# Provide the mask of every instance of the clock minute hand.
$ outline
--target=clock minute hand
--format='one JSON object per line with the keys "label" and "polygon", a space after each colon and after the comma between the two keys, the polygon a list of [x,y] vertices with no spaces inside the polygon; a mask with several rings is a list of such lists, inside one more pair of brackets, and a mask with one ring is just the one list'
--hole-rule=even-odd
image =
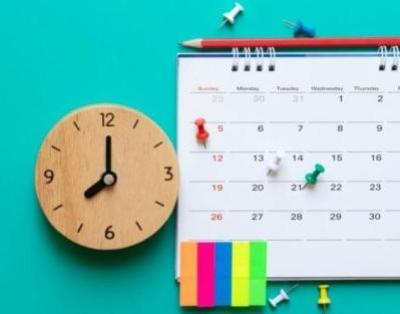
{"label": "clock minute hand", "polygon": [[108,173],[112,172],[111,167],[112,169],[112,162],[111,164],[112,156],[112,147],[111,136],[106,136],[106,144],[105,163],[105,168],[106,173]]}
{"label": "clock minute hand", "polygon": [[111,186],[115,184],[117,180],[117,175],[111,170],[112,168],[111,164],[112,148],[111,136],[107,135],[105,143],[105,171],[100,179],[91,186],[83,193],[86,198],[90,198],[94,196],[105,188]]}

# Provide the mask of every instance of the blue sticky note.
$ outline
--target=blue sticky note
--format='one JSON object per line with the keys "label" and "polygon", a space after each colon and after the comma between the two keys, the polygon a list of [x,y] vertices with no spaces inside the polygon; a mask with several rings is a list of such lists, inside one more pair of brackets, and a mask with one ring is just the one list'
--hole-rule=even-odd
{"label": "blue sticky note", "polygon": [[228,242],[217,242],[215,248],[216,248],[215,253],[216,262],[215,263],[215,304],[218,306],[231,306],[231,282],[232,244]]}

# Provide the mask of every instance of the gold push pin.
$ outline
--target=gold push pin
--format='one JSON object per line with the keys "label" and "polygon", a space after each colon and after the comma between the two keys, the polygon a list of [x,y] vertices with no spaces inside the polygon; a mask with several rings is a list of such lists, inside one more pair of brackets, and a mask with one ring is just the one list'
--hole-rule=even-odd
{"label": "gold push pin", "polygon": [[326,314],[327,312],[327,307],[331,302],[331,301],[328,295],[328,291],[329,285],[325,284],[317,286],[320,290],[320,295],[317,303],[323,307],[323,313]]}

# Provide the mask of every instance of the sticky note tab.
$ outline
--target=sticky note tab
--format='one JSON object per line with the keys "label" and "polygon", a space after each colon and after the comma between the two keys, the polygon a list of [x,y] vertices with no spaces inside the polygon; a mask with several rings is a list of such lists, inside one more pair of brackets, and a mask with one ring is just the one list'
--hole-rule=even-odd
{"label": "sticky note tab", "polygon": [[250,305],[257,306],[262,306],[266,305],[266,259],[267,249],[265,241],[254,241],[250,243],[250,301]]}
{"label": "sticky note tab", "polygon": [[264,241],[237,241],[235,242],[181,242],[180,247],[180,302],[181,306],[194,306],[201,307],[226,306],[242,307],[255,306],[262,306],[266,305],[267,249],[267,243]]}
{"label": "sticky note tab", "polygon": [[231,243],[227,242],[217,242],[215,249],[215,262],[216,260],[215,269],[215,304],[218,306],[231,306],[231,274],[232,252],[232,247]]}
{"label": "sticky note tab", "polygon": [[249,262],[249,242],[233,242],[232,247],[232,299],[231,306],[249,306],[249,281],[250,277]]}
{"label": "sticky note tab", "polygon": [[180,306],[197,306],[197,242],[182,242],[180,245]]}
{"label": "sticky note tab", "polygon": [[211,307],[215,305],[215,243],[203,242],[198,243],[197,270],[197,290],[198,296],[197,298],[199,307]]}

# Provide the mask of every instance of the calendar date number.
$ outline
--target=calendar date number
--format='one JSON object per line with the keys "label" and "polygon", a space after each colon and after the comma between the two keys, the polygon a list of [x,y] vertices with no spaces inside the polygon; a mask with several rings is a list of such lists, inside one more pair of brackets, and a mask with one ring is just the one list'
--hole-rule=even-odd
{"label": "calendar date number", "polygon": [[222,221],[223,219],[223,214],[221,213],[211,213],[210,217],[211,221]]}

